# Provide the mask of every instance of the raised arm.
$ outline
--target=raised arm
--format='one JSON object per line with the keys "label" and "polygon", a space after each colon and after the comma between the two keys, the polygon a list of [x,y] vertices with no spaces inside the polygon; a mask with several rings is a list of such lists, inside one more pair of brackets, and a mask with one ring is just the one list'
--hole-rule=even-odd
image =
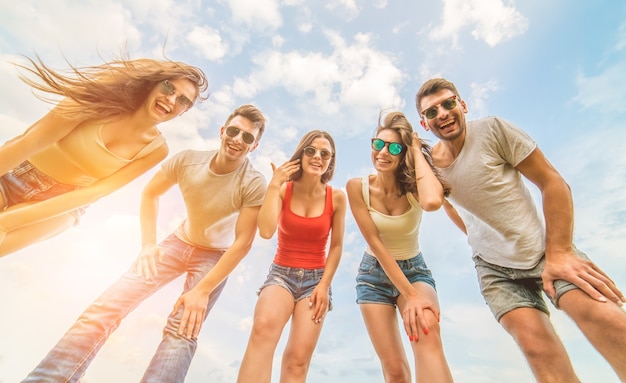
{"label": "raised arm", "polygon": [[439,318],[439,313],[437,309],[430,304],[425,304],[421,301],[417,293],[381,240],[379,232],[370,215],[362,195],[362,187],[360,179],[352,179],[347,182],[346,188],[349,202],[352,213],[359,228],[365,240],[381,265],[387,275],[394,285],[407,300],[407,309],[402,313],[405,325],[405,330],[411,339],[418,337],[418,328],[415,318],[418,318],[425,334],[428,330],[427,325],[423,315],[424,310],[431,310]]}
{"label": "raised arm", "polygon": [[554,281],[561,278],[576,285],[597,301],[606,301],[607,298],[619,304],[624,300],[624,296],[605,272],[598,267],[592,262],[576,256],[573,244],[573,202],[570,188],[564,179],[545,157],[537,147],[532,153],[517,166],[518,170],[527,178],[538,187],[541,192],[546,226],[546,263],[542,276],[544,288],[551,296],[555,296]]}
{"label": "raised arm", "polygon": [[201,328],[205,315],[210,293],[228,276],[249,251],[251,247],[256,234],[257,224],[257,218],[260,206],[242,208],[237,221],[235,231],[235,239],[233,243],[225,252],[217,263],[201,281],[192,289],[185,294],[181,295],[174,306],[173,313],[177,312],[178,308],[182,305],[184,309],[178,333],[180,336],[184,336],[190,339],[196,338]]}
{"label": "raised arm", "polygon": [[416,132],[413,132],[413,137],[411,149],[413,152],[417,190],[416,198],[424,211],[434,211],[438,209],[442,206],[444,198],[443,187],[441,183],[434,174],[432,169],[426,159],[422,150],[421,142]]}
{"label": "raised arm", "polygon": [[284,183],[288,181],[289,177],[297,171],[300,167],[299,160],[294,160],[283,164],[278,168],[272,163],[273,176],[268,185],[263,203],[259,211],[258,220],[259,235],[264,239],[268,239],[272,237],[277,229],[278,219],[282,206],[282,201],[285,191]]}
{"label": "raised arm", "polygon": [[343,240],[345,228],[346,197],[342,190],[333,189],[333,205],[334,209],[332,222],[329,248],[323,276],[311,295],[311,304],[314,304],[312,320],[318,324],[328,310],[329,302],[328,291],[339,264],[343,249]]}
{"label": "raised arm", "polygon": [[153,276],[158,276],[156,264],[161,261],[164,254],[162,249],[157,246],[157,222],[159,207],[159,200],[162,195],[175,185],[175,181],[166,175],[167,174],[161,168],[151,179],[145,187],[141,195],[140,212],[141,233],[142,247],[139,255],[135,263],[135,267],[137,274],[142,276],[145,280],[151,280]]}

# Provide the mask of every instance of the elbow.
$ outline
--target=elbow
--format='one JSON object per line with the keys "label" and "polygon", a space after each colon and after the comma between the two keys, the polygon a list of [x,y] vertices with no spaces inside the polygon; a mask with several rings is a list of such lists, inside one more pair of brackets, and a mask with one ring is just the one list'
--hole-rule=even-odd
{"label": "elbow", "polygon": [[420,200],[420,205],[424,211],[435,211],[439,209],[442,206],[443,202],[443,198],[430,198],[428,199]]}
{"label": "elbow", "polygon": [[259,234],[261,238],[266,239],[271,239],[274,233],[274,232],[270,230],[266,230],[259,228]]}

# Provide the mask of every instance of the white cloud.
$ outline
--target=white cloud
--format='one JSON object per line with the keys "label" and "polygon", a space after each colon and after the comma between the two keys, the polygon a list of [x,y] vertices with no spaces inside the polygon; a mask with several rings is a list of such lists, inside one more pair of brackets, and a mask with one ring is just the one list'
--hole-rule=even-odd
{"label": "white cloud", "polygon": [[400,106],[404,103],[398,92],[398,88],[404,79],[404,75],[396,66],[392,57],[388,54],[376,50],[370,46],[370,37],[364,33],[356,35],[352,44],[348,44],[340,35],[334,32],[327,32],[327,36],[333,48],[333,52],[327,55],[320,52],[307,52],[293,51],[285,53],[274,51],[266,51],[253,59],[257,67],[247,79],[237,79],[235,92],[241,92],[248,96],[252,96],[252,91],[260,92],[276,87],[281,87],[291,94],[301,97],[313,94],[313,104],[320,108],[320,113],[334,114],[345,108],[356,110],[376,110],[381,106]]}
{"label": "white cloud", "polygon": [[338,10],[344,12],[345,12],[345,16],[349,21],[358,15],[360,11],[357,5],[355,0],[331,0],[327,2],[326,8],[332,11]]}
{"label": "white cloud", "polygon": [[218,31],[209,27],[201,27],[197,26],[192,29],[187,38],[192,46],[200,51],[202,56],[211,61],[214,61],[220,59],[225,56],[227,50],[227,46],[222,39]]}
{"label": "white cloud", "polygon": [[528,19],[512,6],[505,5],[502,0],[444,0],[442,23],[429,34],[435,40],[452,39],[454,47],[458,45],[459,33],[466,27],[470,26],[472,29],[471,34],[475,39],[483,41],[491,47],[510,39],[525,32],[528,27]]}
{"label": "white cloud", "polygon": [[[475,83],[470,84],[471,89],[470,100],[466,101],[468,105],[469,110],[468,112],[470,116],[481,116],[488,115],[487,108],[488,100],[492,94],[499,89],[497,82],[493,79],[481,84]],[[464,97],[462,93],[461,95],[462,99]]]}
{"label": "white cloud", "polygon": [[264,29],[274,30],[278,28],[282,25],[282,17],[279,9],[279,5],[278,1],[272,0],[232,0],[227,2],[232,14],[234,22],[243,24],[254,30],[266,30]]}
{"label": "white cloud", "polygon": [[592,108],[600,110],[607,113],[622,113],[626,111],[626,71],[623,70],[626,66],[626,61],[623,60],[612,65],[601,73],[595,76],[586,76],[580,73],[575,80],[578,87],[578,93],[575,99],[587,109]]}

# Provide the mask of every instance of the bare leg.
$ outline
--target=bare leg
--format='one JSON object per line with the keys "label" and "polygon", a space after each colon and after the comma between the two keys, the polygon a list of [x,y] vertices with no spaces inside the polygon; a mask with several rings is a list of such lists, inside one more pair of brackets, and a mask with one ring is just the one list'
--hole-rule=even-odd
{"label": "bare leg", "polygon": [[613,302],[602,303],[591,298],[581,290],[577,289],[565,293],[559,300],[560,307],[571,317],[591,343],[610,364],[622,382],[626,382],[626,312]]}
{"label": "bare leg", "polygon": [[294,301],[292,296],[285,288],[275,285],[264,287],[261,292],[255,308],[253,327],[237,378],[237,383],[269,383],[271,379],[271,374],[274,352],[284,327],[294,308]]}
{"label": "bare leg", "polygon": [[75,223],[75,217],[69,213],[43,220],[7,233],[5,238],[0,243],[0,257],[7,255],[26,247],[32,244],[52,237],[66,230]]}
{"label": "bare leg", "polygon": [[411,373],[402,342],[398,322],[396,310],[394,306],[383,304],[360,304],[361,312],[370,338],[381,363],[384,377],[386,383],[410,383],[411,379]]}
{"label": "bare leg", "polygon": [[558,337],[546,313],[534,308],[517,308],[505,314],[500,321],[502,325],[516,341],[530,366],[537,381],[541,383],[562,382],[579,382],[563,344]]}
{"label": "bare leg", "polygon": [[281,370],[280,383],[305,383],[307,374],[310,365],[311,359],[321,332],[324,319],[319,323],[315,324],[312,319],[313,311],[309,306],[309,299],[301,299],[296,305],[292,319],[290,334],[283,356]]}
{"label": "bare leg", "polygon": [[[411,342],[414,356],[416,375],[416,382],[448,383],[453,382],[452,376],[444,354],[442,341],[440,335],[440,327],[435,314],[428,309],[425,313],[429,332],[425,334],[421,331],[417,342]],[[412,284],[420,296],[427,297],[438,307],[438,300],[435,290],[429,284],[421,282],[417,282]],[[398,303],[399,310],[402,312],[406,301],[400,296]]]}

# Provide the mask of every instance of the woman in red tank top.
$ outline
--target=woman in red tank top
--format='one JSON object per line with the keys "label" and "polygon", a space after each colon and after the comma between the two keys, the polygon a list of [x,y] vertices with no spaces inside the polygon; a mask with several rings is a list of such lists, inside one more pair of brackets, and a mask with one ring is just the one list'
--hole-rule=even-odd
{"label": "woman in red tank top", "polygon": [[328,133],[316,130],[308,133],[301,139],[291,159],[277,168],[272,164],[273,176],[268,186],[265,198],[258,217],[259,234],[269,240],[278,229],[278,248],[268,276],[259,291],[259,298],[255,308],[253,326],[247,348],[239,371],[238,382],[243,383],[253,382],[270,383],[274,351],[287,322],[291,317],[291,329],[281,363],[281,381],[305,382],[311,358],[319,337],[326,312],[332,309],[331,292],[330,286],[342,253],[346,199],[345,194],[340,190],[331,188],[327,183],[333,176],[335,165],[335,142]]}

